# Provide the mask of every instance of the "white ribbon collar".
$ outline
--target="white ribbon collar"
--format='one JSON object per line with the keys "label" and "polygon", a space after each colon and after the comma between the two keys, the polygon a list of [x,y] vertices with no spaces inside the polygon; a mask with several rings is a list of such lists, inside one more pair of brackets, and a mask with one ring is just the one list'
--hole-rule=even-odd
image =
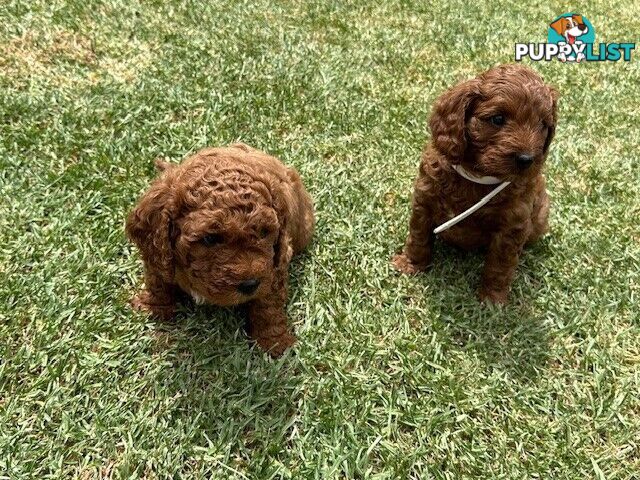
{"label": "white ribbon collar", "polygon": [[456,172],[464,178],[475,183],[486,185],[490,185],[502,183],[502,181],[496,177],[490,176],[484,176],[480,177],[468,171],[460,164],[452,165]]}
{"label": "white ribbon collar", "polygon": [[456,172],[464,178],[472,182],[485,185],[499,185],[470,208],[434,229],[434,233],[438,234],[457,224],[484,206],[494,197],[511,183],[508,181],[504,181],[492,176],[486,176],[480,177],[468,172],[461,164],[452,165]]}

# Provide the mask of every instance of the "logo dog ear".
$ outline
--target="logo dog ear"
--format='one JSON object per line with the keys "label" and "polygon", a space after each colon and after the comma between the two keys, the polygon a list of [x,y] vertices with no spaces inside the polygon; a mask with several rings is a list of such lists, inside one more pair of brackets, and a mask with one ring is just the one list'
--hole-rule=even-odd
{"label": "logo dog ear", "polygon": [[573,14],[575,15],[572,15],[573,20],[577,23],[575,24],[581,25],[579,24],[584,24],[582,15],[578,14]]}
{"label": "logo dog ear", "polygon": [[146,269],[151,270],[167,283],[172,283],[174,275],[173,250],[173,221],[176,209],[175,203],[168,184],[168,179],[165,175],[154,182],[147,192],[143,195],[134,209],[129,215],[126,222],[126,235],[139,247]]}
{"label": "logo dog ear", "polygon": [[561,17],[557,19],[557,20],[550,24],[550,27],[560,35],[563,36],[566,29],[566,25],[567,21],[564,17]]}
{"label": "logo dog ear", "polygon": [[430,118],[429,125],[432,135],[432,141],[436,149],[446,156],[453,158],[462,158],[466,148],[465,124],[468,112],[474,99],[480,95],[479,89],[480,79],[474,79],[459,84],[450,89],[440,96],[436,102]]}

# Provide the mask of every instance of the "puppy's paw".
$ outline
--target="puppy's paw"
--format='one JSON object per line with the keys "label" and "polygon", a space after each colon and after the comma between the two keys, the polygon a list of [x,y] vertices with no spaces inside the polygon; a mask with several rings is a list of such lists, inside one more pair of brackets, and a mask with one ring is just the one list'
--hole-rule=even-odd
{"label": "puppy's paw", "polygon": [[481,287],[478,293],[478,296],[480,301],[485,304],[500,305],[504,305],[507,303],[508,295],[508,290],[492,290],[487,288]]}
{"label": "puppy's paw", "polygon": [[409,259],[404,253],[400,253],[393,256],[391,262],[393,267],[398,271],[405,274],[410,275],[414,275],[426,270],[428,264],[416,264],[412,263]]}
{"label": "puppy's paw", "polygon": [[287,332],[286,332],[276,337],[258,337],[256,340],[261,349],[267,352],[271,357],[276,358],[280,357],[286,350],[295,344],[297,340],[295,336]]}
{"label": "puppy's paw", "polygon": [[158,303],[148,291],[143,290],[132,298],[130,302],[133,309],[146,312],[157,318],[164,320],[169,320],[175,315],[175,304],[164,304]]}

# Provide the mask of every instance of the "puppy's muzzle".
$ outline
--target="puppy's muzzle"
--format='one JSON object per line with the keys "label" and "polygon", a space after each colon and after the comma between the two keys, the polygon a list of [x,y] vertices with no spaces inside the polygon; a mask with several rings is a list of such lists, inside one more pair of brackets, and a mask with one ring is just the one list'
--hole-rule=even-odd
{"label": "puppy's muzzle", "polygon": [[261,282],[257,279],[251,279],[242,282],[238,284],[237,289],[239,292],[245,295],[249,295],[255,292],[259,286]]}

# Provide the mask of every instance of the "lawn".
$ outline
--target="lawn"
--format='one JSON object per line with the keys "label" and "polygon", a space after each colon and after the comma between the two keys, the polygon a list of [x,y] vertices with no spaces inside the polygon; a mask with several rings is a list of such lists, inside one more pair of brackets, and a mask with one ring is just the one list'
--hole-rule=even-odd
{"label": "lawn", "polygon": [[[567,9],[561,2],[367,2],[258,0],[254,2],[15,1],[6,0],[0,8],[0,479],[197,478],[631,479],[640,476],[640,176],[639,51],[630,63],[530,64],[561,92],[558,130],[547,164],[548,181],[553,200],[550,234],[523,254],[508,307],[484,308],[474,298],[483,259],[436,244],[434,269],[414,278],[396,275],[388,260],[406,236],[411,191],[432,103],[446,87],[499,63],[512,62],[515,42],[545,42],[547,24]],[[155,322],[129,308],[127,301],[142,283],[140,257],[124,237],[124,217],[154,175],[153,159],[159,156],[176,162],[202,147],[238,141],[266,150],[298,169],[315,201],[318,228],[309,251],[293,262],[288,312],[299,339],[295,352],[275,361],[248,345],[241,314],[231,309],[185,306],[174,323]],[[595,25],[597,42],[635,42],[640,27],[638,3],[592,2],[582,13]]]}

